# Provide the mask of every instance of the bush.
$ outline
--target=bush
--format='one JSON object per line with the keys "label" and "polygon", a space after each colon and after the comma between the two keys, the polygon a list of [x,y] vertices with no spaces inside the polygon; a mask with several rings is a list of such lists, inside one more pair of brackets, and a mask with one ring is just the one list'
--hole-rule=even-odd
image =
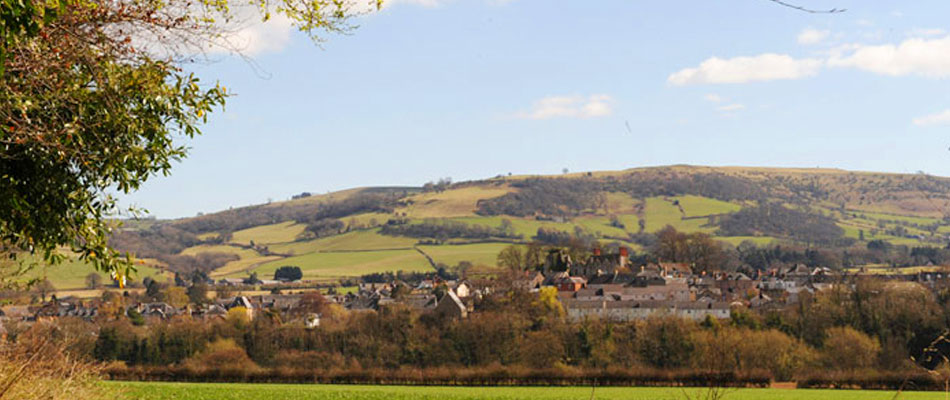
{"label": "bush", "polygon": [[821,353],[821,360],[826,368],[834,370],[855,370],[873,367],[881,349],[879,341],[849,327],[834,327],[827,330]]}
{"label": "bush", "polygon": [[231,339],[219,339],[210,343],[207,348],[185,361],[183,366],[196,370],[206,370],[252,372],[257,371],[259,368],[247,354],[244,349],[239,346]]}
{"label": "bush", "polygon": [[35,326],[27,334],[20,337],[16,344],[0,340],[0,386],[3,390],[0,396],[12,399],[45,399],[56,400],[89,399],[105,399],[107,394],[99,384],[100,378],[100,366],[87,363],[71,355],[69,349],[73,344],[74,338],[56,335],[56,328],[45,331],[46,327]]}
{"label": "bush", "polygon": [[296,281],[301,280],[303,276],[301,268],[297,266],[281,266],[275,271],[274,276],[274,280]]}

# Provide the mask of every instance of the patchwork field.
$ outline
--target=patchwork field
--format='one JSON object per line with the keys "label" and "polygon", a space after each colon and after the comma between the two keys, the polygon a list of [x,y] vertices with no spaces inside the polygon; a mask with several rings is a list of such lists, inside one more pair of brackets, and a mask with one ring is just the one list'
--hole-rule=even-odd
{"label": "patchwork field", "polygon": [[[311,399],[348,400],[407,400],[411,399],[446,400],[512,400],[516,399],[569,400],[591,399],[604,400],[624,399],[629,400],[671,400],[705,398],[708,389],[606,387],[593,389],[589,387],[455,387],[324,385],[219,384],[136,382],[105,382],[105,386],[116,391],[121,398],[143,400],[163,400],[180,399],[203,400],[260,400],[271,399],[288,400]],[[944,399],[945,394],[937,392],[905,392],[895,396],[896,392],[878,391],[782,389],[740,389],[725,391],[724,400],[751,400],[764,399],[787,400],[883,400],[887,399],[930,400]]]}
{"label": "patchwork field", "polygon": [[[328,280],[384,271],[429,271],[432,266],[413,247],[442,240],[451,245],[419,247],[437,263],[453,266],[464,260],[480,266],[494,266],[498,252],[510,243],[530,242],[542,228],[592,237],[604,246],[619,240],[640,253],[642,238],[630,238],[641,230],[651,234],[669,225],[682,232],[702,232],[715,235],[730,214],[766,203],[782,204],[800,213],[820,214],[833,220],[858,249],[874,239],[900,246],[944,246],[950,235],[950,206],[950,179],[912,175],[853,172],[839,170],[680,166],[563,174],[546,184],[521,181],[538,176],[510,176],[455,184],[440,192],[408,187],[361,188],[314,195],[198,217],[199,223],[185,230],[195,235],[181,247],[195,245],[196,238],[210,243],[220,233],[234,228],[230,244],[247,247],[253,241],[255,249],[232,246],[193,246],[181,252],[181,256],[220,251],[241,257],[210,273],[213,278],[245,276],[253,270],[265,277],[281,265],[297,265],[304,269],[306,279]],[[428,238],[381,235],[380,228],[394,218],[405,218],[409,224],[448,221],[498,228],[507,220],[518,238],[493,238],[494,243],[466,244],[471,234],[422,229],[412,235],[436,235]],[[338,203],[361,196],[381,194],[391,197],[386,206],[357,207],[333,216],[349,232],[311,240],[300,240],[307,220],[325,204]],[[758,234],[771,236],[715,237],[735,246],[747,240],[760,245],[782,242],[792,245],[799,236],[780,229],[763,230],[759,228],[733,229],[734,234]],[[67,273],[50,275],[57,287],[80,289],[88,269],[70,267]],[[151,229],[164,223],[188,226],[187,221],[126,221],[128,227]],[[478,215],[480,201],[505,205],[481,210],[487,214],[504,211],[507,215]],[[630,182],[650,182],[656,190],[646,190]],[[156,273],[145,267],[140,277]],[[609,177],[602,186],[590,184]],[[791,224],[790,229],[812,229]]]}

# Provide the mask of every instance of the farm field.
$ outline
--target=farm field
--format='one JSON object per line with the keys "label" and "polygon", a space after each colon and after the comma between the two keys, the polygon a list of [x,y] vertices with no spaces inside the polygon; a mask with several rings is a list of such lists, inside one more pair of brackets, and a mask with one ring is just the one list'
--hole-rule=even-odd
{"label": "farm field", "polygon": [[246,245],[253,241],[257,244],[269,244],[289,242],[295,240],[297,236],[305,230],[306,225],[300,224],[293,221],[288,221],[275,224],[259,226],[234,232],[232,238],[232,242]]}
{"label": "farm field", "polygon": [[[195,400],[263,400],[268,399],[293,400],[314,398],[336,400],[407,400],[411,399],[482,400],[512,400],[517,399],[568,400],[585,399],[670,400],[694,398],[705,393],[706,389],[699,389],[664,388],[648,387],[641,388],[615,387],[597,388],[592,395],[590,387],[462,387],[404,386],[324,385],[232,384],[133,382],[105,382],[105,386],[116,389],[118,397],[125,399],[146,400],[190,399]],[[779,400],[863,400],[894,399],[896,393],[884,391],[786,389],[739,389],[727,392],[724,398],[730,400],[774,399]],[[943,399],[945,394],[937,392],[904,392],[896,399],[918,400]]]}
{"label": "farm field", "polygon": [[[44,265],[39,265],[27,272],[23,279],[43,278],[47,278],[57,290],[77,290],[86,288],[85,281],[86,276],[94,272],[98,273],[102,278],[103,284],[108,284],[112,282],[111,278],[107,274],[96,271],[92,265],[77,259],[68,260],[61,264],[52,266]],[[134,281],[140,281],[146,277],[151,277],[156,280],[163,281],[170,278],[171,274],[163,273],[157,268],[147,265],[135,265],[137,271],[133,275]]]}
{"label": "farm field", "polygon": [[496,266],[497,255],[506,247],[510,245],[506,243],[480,243],[478,244],[452,245],[430,246],[418,246],[437,263],[442,263],[453,267],[462,261],[468,261],[475,265],[488,266]]}
{"label": "farm field", "polygon": [[[652,197],[646,199],[645,213],[644,218],[646,222],[645,230],[648,232],[656,232],[668,225],[670,225],[680,231],[687,232],[702,232],[711,233],[717,229],[714,227],[704,227],[708,221],[703,218],[684,220],[683,215],[678,207],[672,204],[672,199],[668,200],[660,197]],[[706,212],[711,207],[706,207]]]}
{"label": "farm field", "polygon": [[397,212],[404,213],[411,218],[440,218],[474,216],[477,203],[480,200],[501,196],[509,192],[508,188],[471,186],[434,193],[420,193],[410,197],[411,205],[397,209]]}
{"label": "farm field", "polygon": [[[333,252],[310,253],[303,255],[281,259],[263,264],[251,270],[258,273],[262,277],[268,277],[273,276],[274,271],[281,266],[290,265],[299,266],[303,272],[303,279],[318,280],[332,280],[344,277],[349,277],[372,273],[398,271],[432,271],[432,267],[422,255],[413,249],[400,250]],[[245,276],[245,272],[234,273],[234,277]]]}
{"label": "farm field", "polygon": [[739,211],[742,207],[737,204],[709,198],[691,195],[685,195],[676,197],[683,209],[687,217],[704,216],[718,214],[724,214]]}
{"label": "farm field", "polygon": [[353,231],[342,234],[308,241],[284,243],[269,246],[271,250],[280,253],[290,253],[298,255],[320,251],[345,251],[368,250],[407,249],[411,248],[418,240],[413,238],[382,235],[378,233],[379,229]]}

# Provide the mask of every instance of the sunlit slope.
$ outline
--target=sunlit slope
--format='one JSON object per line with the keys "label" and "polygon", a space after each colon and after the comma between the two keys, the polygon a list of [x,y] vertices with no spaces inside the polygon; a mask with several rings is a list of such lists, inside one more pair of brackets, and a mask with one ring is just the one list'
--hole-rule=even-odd
{"label": "sunlit slope", "polygon": [[[450,185],[433,190],[396,187],[360,188],[235,209],[193,218],[166,222],[193,232],[201,241],[219,239],[215,245],[190,246],[181,254],[194,255],[204,252],[223,252],[240,257],[211,273],[213,277],[240,277],[255,272],[264,277],[281,265],[299,265],[308,279],[328,280],[385,271],[427,271],[438,265],[454,266],[462,262],[493,267],[499,251],[508,245],[533,241],[540,231],[561,232],[595,238],[602,244],[618,242],[642,251],[638,235],[654,233],[669,225],[682,232],[704,232],[734,246],[744,241],[764,245],[791,238],[761,234],[725,237],[719,228],[723,220],[736,213],[768,202],[830,218],[857,247],[877,239],[910,246],[940,243],[950,230],[950,179],[917,174],[858,172],[828,169],[732,167],[708,167],[679,165],[614,171],[584,172],[553,176],[505,176]],[[316,234],[307,230],[317,212],[330,205],[341,204],[368,194],[384,195],[393,200],[386,210],[373,209],[332,217],[340,221],[340,230]],[[493,232],[506,229],[505,235],[488,237],[385,234],[388,224],[439,224],[446,221]],[[229,229],[215,220],[227,215],[247,217],[238,229]],[[557,185],[539,192],[535,184],[554,181]],[[157,223],[140,224],[141,229],[152,229]]]}

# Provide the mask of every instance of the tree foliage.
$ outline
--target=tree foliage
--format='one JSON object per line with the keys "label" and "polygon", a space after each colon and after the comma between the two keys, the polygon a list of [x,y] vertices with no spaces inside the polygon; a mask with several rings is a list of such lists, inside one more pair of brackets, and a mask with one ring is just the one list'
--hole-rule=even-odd
{"label": "tree foliage", "polygon": [[108,221],[118,212],[112,193],[131,193],[153,176],[169,174],[173,163],[187,155],[184,141],[198,135],[210,112],[222,106],[228,93],[222,84],[203,85],[198,76],[183,69],[185,62],[204,51],[209,44],[226,45],[239,9],[249,8],[266,21],[274,11],[290,18],[299,29],[319,41],[325,32],[344,32],[353,28],[348,18],[381,3],[377,0],[360,9],[358,3],[339,1],[307,1],[285,0],[274,3],[231,4],[227,1],[163,1],[48,0],[44,2],[24,0],[0,3],[0,133],[0,252],[13,255],[25,253],[39,254],[45,262],[54,263],[64,260],[63,246],[102,270],[125,275],[131,271],[131,263],[109,247],[107,240],[114,227]]}

